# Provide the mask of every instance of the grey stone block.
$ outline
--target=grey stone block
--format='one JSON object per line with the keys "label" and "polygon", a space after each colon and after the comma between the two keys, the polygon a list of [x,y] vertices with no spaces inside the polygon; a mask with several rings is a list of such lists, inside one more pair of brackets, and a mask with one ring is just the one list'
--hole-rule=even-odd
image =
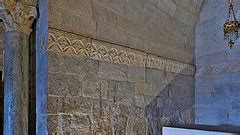
{"label": "grey stone block", "polygon": [[133,82],[145,82],[146,80],[146,73],[145,75],[146,69],[142,67],[129,66],[128,69],[128,77],[129,77],[128,81]]}
{"label": "grey stone block", "polygon": [[124,81],[128,81],[128,67],[127,65],[115,64],[107,62],[100,62],[99,67],[99,77],[103,79],[109,80]]}
{"label": "grey stone block", "polygon": [[49,55],[48,62],[48,72],[68,74],[77,75],[83,77],[88,77],[93,78],[98,76],[98,62],[93,60],[84,59],[76,56],[61,53],[49,52],[48,53],[48,57]]}
{"label": "grey stone block", "polygon": [[166,75],[167,74],[163,71],[155,69],[146,68],[146,82],[152,84],[160,84],[165,81]]}
{"label": "grey stone block", "polygon": [[68,75],[60,73],[49,73],[48,76],[48,93],[49,95],[64,96],[81,96],[82,94],[82,84],[83,80],[81,76],[72,75]]}

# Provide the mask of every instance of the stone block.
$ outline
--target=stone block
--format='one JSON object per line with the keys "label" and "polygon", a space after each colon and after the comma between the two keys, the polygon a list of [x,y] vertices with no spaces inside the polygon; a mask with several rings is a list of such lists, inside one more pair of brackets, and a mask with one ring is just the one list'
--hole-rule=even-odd
{"label": "stone block", "polygon": [[100,22],[97,22],[97,39],[98,39],[112,43],[118,44],[126,46],[127,44],[127,34],[122,30],[117,28],[117,27]]}
{"label": "stone block", "polygon": [[109,90],[108,87],[108,82],[104,80],[87,79],[86,79],[83,82],[83,95],[84,97],[88,97],[96,99],[107,99]]}
{"label": "stone block", "polygon": [[[196,79],[192,76],[184,75],[181,74],[167,73],[170,74],[171,77],[173,77],[169,83],[177,86],[194,86],[195,80]],[[172,74],[174,75],[171,75]]]}
{"label": "stone block", "polygon": [[89,115],[81,115],[75,114],[72,116],[72,120],[71,127],[74,131],[83,131],[87,132],[89,129],[90,127],[91,129],[91,119]]}
{"label": "stone block", "polygon": [[135,99],[135,104],[137,107],[144,108],[148,105],[153,101],[154,97],[145,95],[135,95],[134,98],[135,98],[134,101]]}
{"label": "stone block", "polygon": [[176,11],[175,17],[186,24],[190,27],[193,28],[195,24],[196,19],[197,17],[193,14],[189,12],[190,11],[183,9],[185,8],[178,7]]}
{"label": "stone block", "polygon": [[117,27],[120,29],[125,31],[129,34],[143,38],[144,34],[144,26],[138,24],[131,21],[125,17],[121,16],[118,15],[117,18]]}
{"label": "stone block", "polygon": [[134,83],[128,82],[117,82],[115,83],[116,91],[118,92],[122,92],[126,93],[124,92],[134,93],[135,89],[134,85],[135,87]]}
{"label": "stone block", "polygon": [[156,42],[147,40],[144,40],[144,48],[146,52],[157,55],[158,56],[162,56],[166,58],[170,58],[170,60],[173,56],[171,49],[165,45],[160,42]]}
{"label": "stone block", "polygon": [[72,14],[70,15],[74,17],[73,18],[72,22],[73,20],[72,28],[70,30],[72,31],[66,30],[64,31],[67,31],[72,32],[77,34],[92,38],[96,38],[97,36],[97,24],[96,20],[93,19],[85,16],[83,15],[79,15]]}
{"label": "stone block", "polygon": [[122,15],[124,15],[125,11],[125,6],[126,2],[124,1],[115,1],[101,0],[97,0],[92,2],[97,3],[98,3],[106,7],[107,8],[111,9],[111,10],[117,14]]}
{"label": "stone block", "polygon": [[49,133],[54,132],[61,132],[62,130],[62,124],[60,115],[48,115],[48,132],[51,132]]}
{"label": "stone block", "polygon": [[84,97],[66,97],[63,102],[63,105],[64,113],[71,114],[76,114],[80,113],[85,114],[92,114],[93,99]]}
{"label": "stone block", "polygon": [[89,17],[81,14],[76,14],[73,12],[71,12],[68,10],[60,7],[54,6],[51,5],[49,9],[49,26],[52,28],[60,29],[61,30],[71,32],[85,36],[95,38],[96,36],[96,21]]}
{"label": "stone block", "polygon": [[181,98],[194,97],[194,92],[195,94],[194,87],[188,86],[180,86],[170,85],[169,90],[169,97],[174,99],[177,98]]}
{"label": "stone block", "polygon": [[72,115],[64,114],[62,115],[60,115],[62,120],[62,131],[65,132],[71,132],[72,130]]}
{"label": "stone block", "polygon": [[70,10],[75,14],[80,14],[86,16],[90,18],[93,18],[93,2],[90,0],[81,0],[81,2],[77,2],[74,0],[64,0],[62,1],[66,1],[67,4],[64,4],[69,6],[65,8],[69,10]]}
{"label": "stone block", "polygon": [[116,26],[117,20],[117,16],[114,12],[103,6],[103,5],[96,2],[94,2],[94,10],[95,14],[94,15],[98,21],[109,24],[115,26]]}
{"label": "stone block", "polygon": [[143,39],[141,37],[133,35],[134,34],[128,34],[127,37],[127,43],[128,47],[139,50],[144,51],[145,50],[144,43]]}
{"label": "stone block", "polygon": [[128,67],[127,65],[115,64],[107,62],[100,62],[99,65],[99,77],[103,79],[109,80],[124,81],[128,81]]}
{"label": "stone block", "polygon": [[71,55],[59,53],[52,52],[48,52],[48,57],[49,55],[48,62],[48,72],[53,73],[59,73],[75,75],[79,76],[79,78],[83,78],[86,77],[90,78],[94,78],[98,76],[98,71],[99,67],[98,66],[98,62],[93,60],[81,59],[83,58],[73,56]]}
{"label": "stone block", "polygon": [[53,28],[60,29],[66,31],[68,31],[72,29],[73,23],[73,17],[70,12],[63,8],[55,6],[49,5],[49,26]]}
{"label": "stone block", "polygon": [[125,17],[132,22],[136,24],[140,24],[141,22],[145,22],[144,21],[145,18],[144,18],[142,10],[145,2],[143,1],[126,1],[125,4],[125,8],[124,6],[125,12]]}
{"label": "stone block", "polygon": [[159,1],[157,4],[157,6],[168,14],[170,14],[172,16],[176,13],[177,9],[177,7],[175,3],[171,0],[167,1],[165,0],[163,1]]}
{"label": "stone block", "polygon": [[182,120],[184,124],[194,124],[195,117],[195,113],[193,108],[189,108],[191,109],[187,109],[183,111],[182,111],[180,115],[181,115],[181,120]]}
{"label": "stone block", "polygon": [[163,71],[155,69],[146,68],[146,82],[152,84],[160,84],[165,81],[166,75],[167,74]]}
{"label": "stone block", "polygon": [[83,96],[85,97],[94,98],[98,99],[102,97],[100,88],[99,83],[97,80],[93,79],[85,79],[82,84],[83,86],[82,85],[83,89],[82,87],[83,92]]}
{"label": "stone block", "polygon": [[131,82],[146,82],[146,75],[145,71],[146,72],[144,67],[130,66],[128,68],[128,79],[129,77],[128,81]]}
{"label": "stone block", "polygon": [[63,112],[63,100],[64,98],[62,97],[48,96],[48,106],[47,110],[48,114],[58,114]]}
{"label": "stone block", "polygon": [[83,81],[81,76],[70,75],[66,75],[59,73],[49,73],[48,76],[48,93],[49,95],[58,96],[81,96],[82,94],[82,81]]}
{"label": "stone block", "polygon": [[153,85],[152,84],[142,83],[135,83],[135,86],[136,94],[141,95],[147,95],[154,96],[155,95],[155,91],[153,89]]}

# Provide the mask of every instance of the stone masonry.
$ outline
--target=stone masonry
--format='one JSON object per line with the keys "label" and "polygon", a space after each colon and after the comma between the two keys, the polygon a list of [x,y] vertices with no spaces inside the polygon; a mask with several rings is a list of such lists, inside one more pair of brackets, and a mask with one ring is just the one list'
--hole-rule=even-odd
{"label": "stone masonry", "polygon": [[[42,69],[37,71],[40,76],[37,91],[43,90],[38,95],[44,99],[39,105],[39,110],[42,114],[39,126],[44,130],[38,132],[53,134],[74,134],[85,135],[94,134],[109,135],[114,134],[119,135],[160,134],[162,125],[167,125],[190,124],[194,123],[194,82],[195,66],[193,66],[194,33],[199,11],[203,0],[197,1],[187,0],[183,2],[179,0],[153,0],[149,1],[139,0],[126,0],[120,1],[98,0],[84,0],[80,1],[72,0],[49,0],[47,5],[40,4],[41,7],[40,14],[39,26],[45,25],[49,28],[46,36],[42,31],[43,36],[38,36],[45,38],[44,42],[39,43],[38,54]],[[40,15],[49,12],[48,16]],[[48,26],[42,23],[48,21]],[[47,113],[44,109],[47,103]],[[187,9],[185,5],[191,5]],[[47,129],[43,124],[48,125]],[[42,66],[47,65],[47,69]],[[47,87],[44,82],[48,82]],[[48,43],[45,37],[48,37]],[[42,74],[47,73],[47,76]]]}

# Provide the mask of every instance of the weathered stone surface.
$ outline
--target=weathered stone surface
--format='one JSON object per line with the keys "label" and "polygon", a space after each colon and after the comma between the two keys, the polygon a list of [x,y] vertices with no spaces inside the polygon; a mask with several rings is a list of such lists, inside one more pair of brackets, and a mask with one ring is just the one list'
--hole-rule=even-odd
{"label": "weathered stone surface", "polygon": [[[194,29],[197,13],[201,5],[197,2],[183,1],[193,7],[187,9],[180,1],[172,0],[131,1],[133,0],[121,1],[97,0],[93,1],[89,0],[85,0],[77,3],[72,0],[69,1],[63,0],[59,2],[55,1],[49,2],[50,16],[50,28],[48,52],[49,58],[48,65],[49,83],[49,94],[54,93],[50,96],[63,95],[61,119],[61,129],[50,131],[62,134],[101,134],[105,135],[118,134],[134,135],[143,134],[155,134],[160,133],[161,126],[165,123],[171,125],[185,123],[191,124],[193,121],[192,107],[194,102],[194,90],[193,92],[195,67],[190,64],[193,63],[194,33]],[[51,103],[59,104],[57,98],[50,99]],[[48,110],[53,113],[56,113],[58,109]],[[59,29],[59,32],[55,32],[55,29]],[[61,83],[65,79],[70,80]],[[50,108],[55,108],[58,106],[54,106]]]}
{"label": "weathered stone surface", "polygon": [[174,99],[179,98],[195,97],[194,96],[194,92],[195,94],[194,89],[194,87],[186,86],[178,86],[170,85],[169,90],[169,97]]}
{"label": "weathered stone surface", "polygon": [[4,84],[4,114],[6,119],[4,119],[4,134],[27,134],[28,132],[28,114],[28,100],[28,67],[29,55],[28,57],[29,52],[28,47],[28,35],[21,32],[15,31],[10,31],[12,32],[7,32],[5,35],[5,48],[6,52],[4,58],[4,63],[6,74],[4,74],[5,83]]}
{"label": "weathered stone surface", "polygon": [[48,130],[49,133],[54,132],[58,132],[59,134],[62,130],[62,126],[61,117],[60,115],[48,115],[48,120],[49,124],[48,128],[49,132]]}
{"label": "weathered stone surface", "polygon": [[89,98],[81,97],[66,97],[63,102],[63,108],[62,108],[64,112],[64,113],[71,114],[76,114],[80,113],[81,115],[81,113],[86,114],[91,114],[92,112],[93,99]]}
{"label": "weathered stone surface", "polygon": [[63,99],[65,98],[61,97],[53,96],[48,96],[48,114],[52,114],[50,115],[55,114],[63,113]]}
{"label": "weathered stone surface", "polygon": [[165,81],[165,72],[160,70],[155,69],[151,69],[147,68],[146,71],[146,79],[147,83],[158,84],[160,84]]}
{"label": "weathered stone surface", "polygon": [[81,96],[82,94],[83,84],[82,83],[82,77],[77,76],[73,75],[67,75],[56,73],[49,73],[48,76],[48,94],[52,96]]}
{"label": "weathered stone surface", "polygon": [[98,62],[96,61],[89,60],[83,59],[69,55],[59,53],[49,52],[48,54],[49,58],[48,65],[48,71],[51,73],[59,73],[71,75],[75,75],[79,77],[80,79],[84,77],[88,77],[92,78],[98,75]]}
{"label": "weathered stone surface", "polygon": [[[156,43],[161,42],[161,44],[154,45],[154,48],[158,48],[158,46],[165,46],[172,45],[179,49],[178,41],[183,41],[180,46],[184,47],[184,44],[188,44],[190,43],[188,39],[193,37],[194,26],[197,19],[197,14],[201,6],[202,2],[184,2],[191,7],[190,11],[184,8],[185,5],[178,1],[168,1],[164,0],[158,1],[123,1],[111,2],[103,0],[104,1],[93,1],[85,0],[79,4],[72,1],[67,2],[64,0],[60,2],[51,1],[49,6],[50,12],[50,27],[55,28],[89,37],[93,37],[102,40],[123,45],[124,46],[129,46],[142,51],[146,51],[144,47],[139,47],[133,44],[139,43],[143,45],[143,39],[147,39]],[[176,59],[190,63],[191,61],[178,57],[174,57]],[[172,56],[166,56],[166,52],[163,56],[168,58],[172,58]],[[189,54],[182,54],[187,57]],[[163,20],[160,18],[166,16]],[[156,28],[160,30],[156,31]],[[171,40],[165,40],[167,39],[173,39]]]}
{"label": "weathered stone surface", "polygon": [[92,3],[94,4],[94,8],[96,19],[100,21],[111,25],[116,26],[117,22],[117,17],[116,13],[115,13],[102,5],[103,4],[96,3]]}
{"label": "weathered stone surface", "polygon": [[113,42],[118,44],[122,44],[126,45],[127,43],[127,34],[123,31],[120,29],[118,29],[118,28],[111,25],[108,25],[104,23],[98,22],[97,25],[98,26],[97,31],[97,38],[101,40],[113,43]]}
{"label": "weathered stone surface", "polygon": [[128,76],[129,80],[127,81],[132,82],[146,82],[146,69],[142,67],[130,66],[128,68]]}
{"label": "weathered stone surface", "polygon": [[[63,30],[68,31],[70,30],[76,33],[90,37],[96,37],[96,21],[91,18],[88,17],[80,14],[75,14],[71,12],[70,12],[66,9],[60,7],[54,6],[51,5],[49,9],[49,25],[54,28]],[[71,4],[74,5],[76,4]],[[54,21],[57,20],[59,21]],[[85,27],[82,27],[83,26]]]}
{"label": "weathered stone surface", "polygon": [[100,78],[113,80],[120,81],[127,81],[128,79],[128,66],[124,65],[120,65],[107,62],[100,62],[99,65],[99,76]]}

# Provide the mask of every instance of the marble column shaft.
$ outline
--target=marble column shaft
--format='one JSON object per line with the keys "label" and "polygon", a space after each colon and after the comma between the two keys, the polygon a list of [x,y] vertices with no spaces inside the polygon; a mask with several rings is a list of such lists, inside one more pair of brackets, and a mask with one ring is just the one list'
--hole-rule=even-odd
{"label": "marble column shaft", "polygon": [[4,63],[4,67],[5,71],[4,78],[5,83],[4,84],[4,135],[28,135],[28,98],[29,88],[28,84],[29,78],[28,80],[29,50],[29,39],[28,35],[22,32],[16,31],[10,31],[5,33],[4,45],[5,45]]}
{"label": "marble column shaft", "polygon": [[27,4],[15,1],[5,0],[0,11],[0,18],[3,22],[5,31],[4,46],[5,53],[4,54],[4,135],[28,135],[28,119],[29,87],[29,36],[32,30],[31,27],[34,20],[37,16],[37,12],[36,7],[27,5]]}

